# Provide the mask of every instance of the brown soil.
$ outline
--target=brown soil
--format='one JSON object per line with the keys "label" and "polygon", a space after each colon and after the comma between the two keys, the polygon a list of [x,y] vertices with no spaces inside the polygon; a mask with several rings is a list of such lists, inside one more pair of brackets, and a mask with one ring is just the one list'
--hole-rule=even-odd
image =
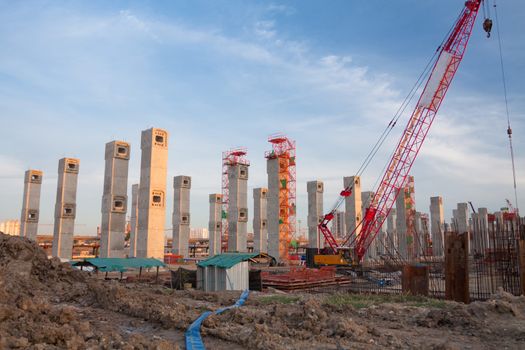
{"label": "brown soil", "polygon": [[[43,251],[34,243],[22,238],[0,234],[0,349],[184,349],[183,331],[203,312],[232,304],[239,296],[239,292],[208,293],[197,291],[173,291],[163,287],[144,284],[125,284],[114,281],[103,281],[60,262],[56,259],[48,259]],[[335,304],[327,302],[329,294],[298,294],[288,303],[278,299],[286,296],[278,293],[275,301],[262,302],[267,293],[252,293],[246,305],[209,318],[204,322],[202,332],[208,349],[412,349],[520,349],[525,343],[525,297],[515,297],[501,291],[489,301],[473,303],[469,305],[447,302],[437,306],[382,302],[357,308],[349,304]]]}

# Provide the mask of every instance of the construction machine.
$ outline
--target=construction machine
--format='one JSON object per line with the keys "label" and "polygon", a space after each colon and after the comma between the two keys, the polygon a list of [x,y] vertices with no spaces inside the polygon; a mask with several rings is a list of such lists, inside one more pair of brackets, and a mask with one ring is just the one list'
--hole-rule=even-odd
{"label": "construction machine", "polygon": [[[401,189],[405,186],[408,175],[421,148],[463,58],[479,9],[484,4],[485,0],[466,0],[459,16],[443,41],[436,51],[427,68],[418,81],[405,101],[403,109],[394,116],[366,158],[356,175],[361,175],[377,152],[396,123],[404,110],[423,82],[426,82],[413,111],[381,178],[365,211],[364,218],[350,234],[343,240],[338,242],[332,234],[328,225],[334,217],[337,210],[352,193],[354,184],[350,184],[340,192],[339,198],[331,211],[324,216],[318,227],[325,239],[325,251],[315,256],[314,261],[319,265],[336,265],[359,266],[368,248],[378,233],[396,201]],[[492,26],[492,22],[485,20],[483,27],[489,36]]]}

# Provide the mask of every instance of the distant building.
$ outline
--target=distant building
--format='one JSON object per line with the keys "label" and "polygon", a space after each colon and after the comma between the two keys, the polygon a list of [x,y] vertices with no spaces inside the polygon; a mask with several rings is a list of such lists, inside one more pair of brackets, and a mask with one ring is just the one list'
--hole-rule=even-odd
{"label": "distant building", "polygon": [[207,228],[191,228],[190,231],[190,238],[193,239],[208,239],[209,237],[209,232]]}
{"label": "distant building", "polygon": [[20,235],[20,220],[5,220],[7,221],[0,222],[0,232],[2,232],[9,235]]}
{"label": "distant building", "polygon": [[335,238],[341,238],[345,237],[346,233],[345,215],[345,211],[336,211],[334,218],[332,221],[332,234],[333,234]]}

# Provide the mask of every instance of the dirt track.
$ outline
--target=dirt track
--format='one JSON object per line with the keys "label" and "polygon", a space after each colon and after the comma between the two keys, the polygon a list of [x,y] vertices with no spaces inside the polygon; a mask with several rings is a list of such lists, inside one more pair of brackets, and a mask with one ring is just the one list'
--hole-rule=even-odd
{"label": "dirt track", "polygon": [[[212,316],[203,323],[203,332],[208,349],[408,349],[412,348],[431,349],[520,349],[525,343],[525,297],[514,297],[500,291],[491,301],[467,305],[413,298],[369,297],[324,294],[308,295],[268,295],[264,293],[252,293],[246,305],[218,316]],[[174,291],[162,287],[98,280],[55,259],[49,260],[37,245],[25,239],[0,234],[0,349],[18,348],[23,349],[172,349],[183,348],[183,332],[194,319],[204,311],[232,304],[240,293],[207,293],[196,291]]]}

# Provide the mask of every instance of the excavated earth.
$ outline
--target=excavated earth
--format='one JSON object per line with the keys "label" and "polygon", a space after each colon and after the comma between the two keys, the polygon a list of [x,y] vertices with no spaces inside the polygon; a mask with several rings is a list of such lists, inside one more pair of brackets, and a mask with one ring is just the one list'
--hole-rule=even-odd
{"label": "excavated earth", "polygon": [[[0,349],[184,349],[183,333],[192,321],[203,312],[234,303],[240,292],[207,293],[196,291],[174,291],[165,287],[143,284],[126,284],[115,281],[104,281],[86,272],[78,271],[56,259],[48,259],[45,253],[34,243],[23,238],[0,234]],[[245,306],[209,317],[203,324],[202,333],[207,349],[468,349],[525,349],[525,297],[516,297],[501,291],[486,302],[477,302],[466,305],[450,302],[416,305],[388,301],[362,307],[351,304],[326,302],[334,295],[326,294],[296,294],[292,297],[280,294],[252,293]]]}

